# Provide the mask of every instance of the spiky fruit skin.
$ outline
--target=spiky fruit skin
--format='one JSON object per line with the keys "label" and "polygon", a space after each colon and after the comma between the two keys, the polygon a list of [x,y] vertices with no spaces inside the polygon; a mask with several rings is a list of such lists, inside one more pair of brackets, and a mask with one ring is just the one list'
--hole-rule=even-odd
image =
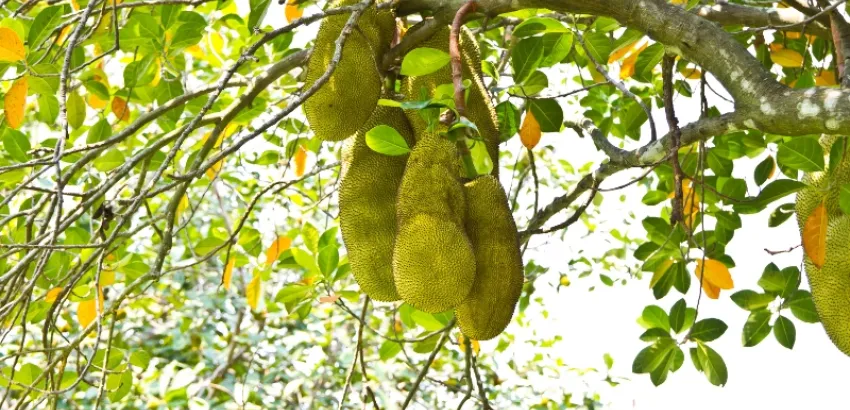
{"label": "spiky fruit skin", "polygon": [[372,127],[383,124],[391,126],[405,138],[409,145],[413,146],[413,134],[401,108],[378,106],[370,119],[343,148],[342,173],[339,190],[339,213],[341,233],[346,246],[352,274],[362,290],[371,298],[378,301],[394,301],[400,299],[394,284],[392,270],[393,245],[397,229],[396,216],[396,197],[409,155],[389,156],[373,151],[366,143],[365,135]]}
{"label": "spiky fruit skin", "polygon": [[[463,26],[459,38],[463,64],[463,79],[472,82],[468,92],[466,112],[468,119],[475,123],[483,140],[475,143],[484,142],[494,166],[491,175],[498,176],[499,146],[500,138],[498,128],[498,120],[491,100],[483,83],[481,73],[480,50],[474,35]],[[423,92],[429,98],[434,96],[435,90],[439,85],[452,83],[451,65],[448,64],[437,71],[423,76],[407,77],[402,84],[402,90],[407,100],[421,100]],[[419,44],[419,47],[426,47],[441,50],[448,53],[450,30],[448,26],[444,26],[428,39]],[[446,127],[442,126],[431,132],[426,131],[428,122],[421,116],[421,110],[410,110],[406,113],[417,136],[424,136],[446,131]],[[409,33],[413,33],[422,27],[420,23],[410,28]]]}
{"label": "spiky fruit skin", "polygon": [[811,288],[813,300],[821,322],[831,340],[839,350],[850,356],[850,262],[850,216],[841,216],[830,221],[827,231],[827,246],[825,263],[822,269],[818,269],[809,258],[805,256],[805,269]]}
{"label": "spiky fruit skin", "polygon": [[[841,186],[850,182],[850,158],[846,156],[836,169],[804,174],[802,181],[810,186],[797,193],[795,209],[798,225],[802,235],[807,220],[817,206],[825,202],[828,221],[826,259],[822,269],[817,268],[808,256],[804,255],[804,267],[811,289],[812,297],[823,327],[833,343],[845,354],[850,355],[850,262],[850,216],[844,216],[839,204]],[[825,152],[829,154],[836,137],[821,138],[821,144]]]}
{"label": "spiky fruit skin", "polygon": [[475,260],[472,248],[464,230],[466,203],[462,185],[459,178],[457,162],[457,151],[454,144],[444,139],[432,136],[418,141],[411,153],[398,193],[396,210],[399,230],[396,236],[393,257],[393,275],[396,287],[402,299],[416,308],[431,313],[441,312],[452,309],[465,300],[471,289],[475,274]]}
{"label": "spiky fruit skin", "polygon": [[[373,6],[363,12],[354,31],[346,38],[341,59],[326,83],[312,96],[304,104],[305,115],[316,138],[327,141],[341,141],[355,134],[370,117],[377,104],[382,88],[382,77],[378,69],[380,58],[388,49],[394,33],[395,20],[391,11],[379,11]],[[350,12],[327,17],[321,24],[316,37],[313,52],[307,64],[305,85],[308,89],[325,73],[331,63],[335,50],[335,43],[350,16]],[[341,0],[331,7],[335,7],[356,4],[356,0]]]}
{"label": "spiky fruit skin", "polygon": [[468,207],[466,225],[466,231],[475,253],[476,265],[475,281],[470,295],[456,310],[457,322],[464,335],[474,340],[487,340],[497,336],[509,325],[522,290],[524,278],[522,260],[515,222],[508,203],[508,199],[499,181],[491,176],[484,176],[465,184]]}

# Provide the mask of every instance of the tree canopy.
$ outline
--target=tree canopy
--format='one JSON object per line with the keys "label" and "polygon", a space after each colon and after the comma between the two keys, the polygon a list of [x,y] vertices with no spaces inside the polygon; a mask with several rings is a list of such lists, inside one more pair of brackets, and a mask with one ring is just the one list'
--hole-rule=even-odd
{"label": "tree canopy", "polygon": [[[646,377],[659,386],[683,366],[694,366],[714,386],[728,383],[728,366],[712,341],[740,334],[743,347],[754,347],[769,337],[792,350],[798,326],[822,326],[802,266],[766,265],[755,290],[734,287],[736,260],[726,251],[745,215],[769,213],[769,229],[787,223],[797,212],[802,237],[789,238],[789,250],[770,250],[766,256],[802,247],[805,260],[820,269],[828,263],[833,216],[850,214],[850,184],[817,185],[811,175],[832,174],[843,165],[850,123],[850,25],[844,0],[411,0],[350,2],[345,5],[315,1],[223,0],[0,0],[0,333],[0,408],[463,408],[603,408],[602,384],[614,388],[627,377]],[[394,44],[374,62],[393,92],[402,77],[427,74],[452,64],[453,54],[418,45],[436,29],[457,22],[473,32],[480,49],[480,71],[497,115],[500,148],[496,162],[474,144],[466,167],[485,175],[495,166],[510,202],[524,259],[524,284],[510,327],[486,347],[458,332],[453,312],[425,313],[404,302],[372,302],[355,283],[338,226],[342,143],[324,142],[313,134],[302,106],[328,83],[347,41],[359,35],[358,16],[371,6],[394,13],[397,25]],[[600,357],[596,369],[578,368],[548,357],[561,336],[524,343],[522,360],[510,355],[518,334],[532,332],[549,314],[539,289],[559,290],[579,284],[589,287],[630,286],[633,292],[651,292],[657,302],[633,313],[645,333],[622,332],[647,344],[628,361],[634,374],[612,372],[614,357]],[[305,84],[305,69],[315,45],[315,28],[330,16],[350,16],[332,48],[336,56],[319,80]],[[382,96],[381,105],[456,114],[452,129],[476,130],[482,127],[464,117],[462,88],[455,87],[446,95],[407,100]],[[608,235],[605,252],[547,255],[535,248],[562,242],[576,230],[588,236]],[[698,307],[730,298],[748,318],[743,329],[729,329],[723,318],[705,317]],[[564,372],[599,382],[541,393],[535,378]],[[370,148],[385,155],[410,150],[391,129],[370,135]],[[812,187],[836,193],[802,215],[792,196]],[[600,213],[603,200],[642,205],[650,217]],[[599,154],[585,163],[569,163],[560,153],[582,146]],[[742,176],[735,165],[757,158],[753,175]],[[565,259],[568,270],[550,269],[549,258]],[[424,30],[406,31],[420,21]]]}

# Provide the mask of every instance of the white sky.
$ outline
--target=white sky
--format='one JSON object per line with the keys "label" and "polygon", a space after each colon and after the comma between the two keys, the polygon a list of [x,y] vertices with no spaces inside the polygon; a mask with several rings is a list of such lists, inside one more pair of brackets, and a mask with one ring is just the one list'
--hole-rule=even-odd
{"label": "white sky", "polygon": [[[658,215],[661,205],[651,207],[641,204],[644,189],[634,185],[624,190],[607,194],[601,209],[604,215],[614,215],[610,224],[602,223],[594,234],[584,238],[586,230],[581,223],[576,223],[564,243],[551,237],[535,241],[526,258],[533,257],[539,264],[550,267],[550,272],[538,283],[535,297],[543,297],[548,319],[532,313],[533,323],[527,328],[519,328],[515,321],[508,330],[518,337],[509,353],[518,361],[524,358],[523,340],[561,335],[563,339],[548,353],[575,368],[593,367],[603,370],[602,354],[610,352],[615,362],[612,374],[631,379],[615,388],[603,388],[605,384],[592,384],[602,392],[602,401],[612,409],[668,410],[706,410],[750,408],[771,409],[845,408],[850,400],[850,389],[844,390],[850,377],[850,359],[832,345],[820,324],[808,324],[798,321],[787,311],[782,312],[796,323],[797,337],[793,351],[778,345],[772,333],[755,348],[742,347],[741,331],[749,313],[733,304],[729,296],[740,289],[759,289],[756,283],[766,264],[773,262],[782,267],[801,264],[802,250],[771,256],[763,249],[779,250],[800,244],[795,218],[776,228],[767,228],[768,213],[779,203],[793,202],[794,196],[786,197],[758,215],[742,215],[743,226],[726,249],[738,266],[731,270],[736,287],[731,291],[722,291],[718,301],[702,297],[699,318],[715,317],[724,320],[730,328],[723,336],[710,344],[725,360],[730,375],[726,387],[715,387],[694,369],[687,352],[684,365],[660,387],[653,386],[648,375],[631,374],[631,365],[636,353],[648,345],[637,338],[644,330],[635,322],[645,305],[656,304],[667,310],[682,296],[674,289],[662,301],[656,301],[648,287],[650,274],[641,281],[630,281],[627,286],[605,287],[595,274],[581,280],[566,264],[581,249],[590,254],[601,254],[611,247],[606,240],[611,227],[633,237],[644,238],[645,232],[639,222],[646,215]],[[589,161],[602,159],[589,139],[578,139],[571,130],[560,134],[545,134],[541,143],[556,146],[556,153],[577,168]],[[699,117],[698,100],[677,97],[677,114],[682,126]],[[752,184],[752,172],[761,158],[736,160],[733,177],[748,179],[750,195],[756,194],[759,188]],[[543,378],[530,380],[537,385],[567,386],[565,390],[581,390],[581,382],[594,376],[578,379],[565,373],[561,379]],[[283,7],[273,1],[264,23],[278,27],[283,24]],[[573,284],[557,293],[542,282],[557,282],[559,271],[569,275]],[[294,45],[300,46],[313,37],[318,24],[314,24],[295,37]],[[699,285],[695,278],[685,299],[690,307],[695,306]],[[619,222],[627,211],[638,214],[638,224],[626,228]],[[636,173],[624,172],[606,181],[608,187],[630,180]],[[654,117],[660,136],[667,131],[663,111],[655,110]],[[712,96],[708,101],[724,112],[731,111],[732,105]],[[562,101],[567,117],[576,111],[574,100]],[[546,204],[555,195],[564,193],[544,190],[539,203]],[[482,342],[482,354],[490,355],[497,341]],[[503,148],[517,153],[518,142],[516,138]],[[247,11],[247,0],[236,0],[241,12]],[[600,272],[620,279],[628,273]],[[510,184],[508,172],[503,172],[503,184]],[[513,357],[503,354],[496,361],[505,362]],[[618,201],[621,193],[627,196],[625,204]],[[646,123],[643,132],[645,142],[649,133]],[[319,10],[310,6],[305,15]],[[722,93],[722,87],[715,82],[713,87]],[[589,286],[596,286],[596,291],[588,292]],[[809,286],[804,278],[802,288]]]}

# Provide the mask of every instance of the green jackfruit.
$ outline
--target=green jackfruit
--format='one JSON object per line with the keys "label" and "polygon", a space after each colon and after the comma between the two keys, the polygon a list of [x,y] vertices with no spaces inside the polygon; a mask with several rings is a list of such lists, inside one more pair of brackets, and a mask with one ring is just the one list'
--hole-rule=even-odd
{"label": "green jackfruit", "polygon": [[524,278],[522,261],[516,227],[505,192],[497,179],[491,176],[483,176],[465,185],[468,209],[466,224],[466,231],[475,252],[476,264],[475,280],[469,298],[456,308],[457,322],[463,334],[472,339],[485,340],[498,336],[509,324],[522,290]]}
{"label": "green jackfruit", "polygon": [[431,313],[441,312],[452,309],[465,300],[471,289],[475,274],[475,259],[472,247],[463,228],[466,215],[466,203],[462,185],[459,179],[457,152],[453,143],[438,137],[430,137],[419,141],[411,152],[398,194],[397,207],[398,232],[396,236],[393,255],[393,275],[396,288],[402,299],[416,308]]}
{"label": "green jackfruit", "polygon": [[[352,136],[370,117],[376,107],[382,88],[382,77],[379,71],[379,62],[391,43],[395,28],[395,20],[391,11],[385,10],[379,11],[373,6],[363,12],[354,31],[346,38],[341,59],[335,70],[324,85],[304,103],[305,114],[316,137],[326,141],[340,141]],[[332,60],[335,50],[335,42],[350,16],[350,12],[327,17],[322,23],[317,34],[313,51],[307,65],[305,85],[308,88],[325,73]],[[335,7],[356,4],[357,0],[342,0],[331,5]]]}
{"label": "green jackfruit", "polygon": [[[476,124],[482,140],[475,143],[484,142],[493,164],[492,175],[498,176],[499,144],[500,140],[496,113],[489,95],[482,81],[481,70],[480,51],[474,35],[466,28],[462,27],[459,40],[463,63],[463,79],[472,82],[468,92],[466,114],[469,120]],[[407,77],[402,84],[402,90],[407,100],[421,100],[423,90],[429,97],[433,97],[436,89],[439,85],[452,83],[451,65],[448,64],[437,71],[423,76]],[[441,50],[448,53],[450,30],[448,26],[444,26],[429,38],[417,46]],[[433,132],[427,132],[427,122],[420,114],[421,110],[410,110],[406,112],[417,137],[421,138],[427,135],[446,131],[446,126],[441,126]],[[412,33],[422,28],[421,22],[411,28],[408,32]]]}
{"label": "green jackfruit", "polygon": [[[826,259],[822,269],[817,268],[808,256],[804,255],[804,268],[811,288],[813,301],[824,328],[834,344],[844,353],[850,355],[850,263],[850,245],[850,216],[844,216],[839,204],[841,186],[850,182],[850,159],[845,158],[835,169],[805,174],[801,181],[809,185],[797,193],[795,208],[801,236],[807,220],[816,207],[825,202],[828,221]],[[820,140],[825,153],[829,153],[836,138],[828,135]]]}
{"label": "green jackfruit", "polygon": [[343,150],[342,175],[339,190],[339,214],[342,237],[347,249],[351,272],[363,291],[373,299],[380,301],[394,301],[400,299],[393,282],[392,265],[393,244],[397,228],[396,219],[396,196],[404,171],[408,156],[389,156],[375,152],[366,143],[365,133],[377,125],[384,124],[392,127],[406,139],[409,145],[413,145],[412,131],[402,110],[394,107],[378,106],[372,116],[354,138],[346,142]]}
{"label": "green jackfruit", "polygon": [[832,342],[845,354],[850,355],[850,262],[850,216],[841,216],[830,220],[827,232],[827,246],[825,263],[822,269],[818,269],[809,258],[805,257],[805,269],[811,288],[813,300],[821,322]]}

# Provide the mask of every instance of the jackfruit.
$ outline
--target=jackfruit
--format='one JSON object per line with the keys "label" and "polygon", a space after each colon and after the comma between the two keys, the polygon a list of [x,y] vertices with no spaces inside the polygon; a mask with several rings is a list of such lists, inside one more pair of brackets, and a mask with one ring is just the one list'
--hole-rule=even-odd
{"label": "jackfruit", "polygon": [[398,193],[396,209],[398,226],[393,255],[393,275],[397,291],[403,300],[418,309],[430,313],[443,312],[454,308],[466,299],[474,281],[476,265],[472,247],[464,231],[464,223],[466,215],[466,202],[458,171],[458,153],[453,143],[433,135],[417,142],[410,155]]}
{"label": "jackfruit", "polygon": [[805,269],[810,285],[813,300],[821,322],[829,337],[839,350],[850,356],[850,262],[850,216],[841,216],[830,221],[827,230],[827,246],[825,263],[822,269],[818,269],[809,258],[805,257]]}
{"label": "jackfruit", "polygon": [[[304,103],[305,115],[316,137],[326,141],[340,141],[352,136],[370,117],[376,107],[382,88],[382,77],[378,67],[384,53],[388,50],[394,34],[395,20],[391,11],[387,10],[378,11],[374,5],[362,13],[356,27],[347,38],[343,47],[341,59],[326,83]],[[350,12],[326,17],[320,27],[316,36],[313,52],[307,64],[306,72],[305,87],[309,88],[325,73],[332,60],[336,47],[335,43],[350,16]],[[341,0],[330,7],[336,7],[356,4],[357,0]]]}
{"label": "jackfruit", "polygon": [[[498,176],[499,145],[500,139],[497,118],[492,102],[482,80],[481,70],[480,51],[475,37],[466,27],[462,27],[459,38],[463,64],[463,79],[471,82],[466,102],[466,114],[469,120],[477,125],[481,139],[474,142],[485,144],[493,165],[492,175]],[[402,85],[402,91],[407,100],[420,100],[423,90],[429,97],[433,97],[437,86],[444,84],[452,84],[451,64],[447,65],[438,70],[425,76],[406,77]],[[448,26],[443,26],[434,34],[417,46],[437,49],[448,53],[450,30]],[[432,132],[427,132],[427,123],[420,114],[420,110],[408,110],[406,113],[418,139],[427,135],[446,131],[446,127],[442,125]],[[412,33],[421,28],[423,23],[419,23],[411,28],[408,32]]]}
{"label": "jackfruit", "polygon": [[[847,263],[850,257],[850,216],[843,215],[839,203],[841,186],[850,182],[850,159],[845,158],[835,169],[805,174],[801,181],[809,185],[797,193],[795,209],[799,228],[802,235],[807,220],[816,207],[825,202],[828,224],[826,243],[826,259],[822,269],[817,268],[808,256],[804,255],[804,268],[809,282],[814,303],[823,326],[833,343],[844,353],[850,355],[850,264]],[[829,153],[836,138],[832,136],[826,136],[820,140],[824,152]]]}
{"label": "jackfruit", "polygon": [[413,145],[412,131],[402,110],[394,107],[378,106],[372,116],[355,136],[344,144],[342,159],[342,175],[339,190],[339,213],[341,233],[347,249],[352,274],[362,290],[372,299],[380,301],[394,301],[400,299],[393,282],[392,265],[393,244],[397,228],[396,219],[396,197],[409,155],[389,156],[373,151],[366,143],[365,134],[373,127],[382,124],[391,126],[404,137],[409,145]]}
{"label": "jackfruit", "polygon": [[457,322],[464,335],[474,340],[486,340],[498,336],[509,324],[522,290],[524,278],[522,261],[516,227],[505,192],[497,179],[491,176],[483,176],[465,185],[468,211],[465,227],[475,253],[476,265],[475,279],[470,295],[456,310]]}

